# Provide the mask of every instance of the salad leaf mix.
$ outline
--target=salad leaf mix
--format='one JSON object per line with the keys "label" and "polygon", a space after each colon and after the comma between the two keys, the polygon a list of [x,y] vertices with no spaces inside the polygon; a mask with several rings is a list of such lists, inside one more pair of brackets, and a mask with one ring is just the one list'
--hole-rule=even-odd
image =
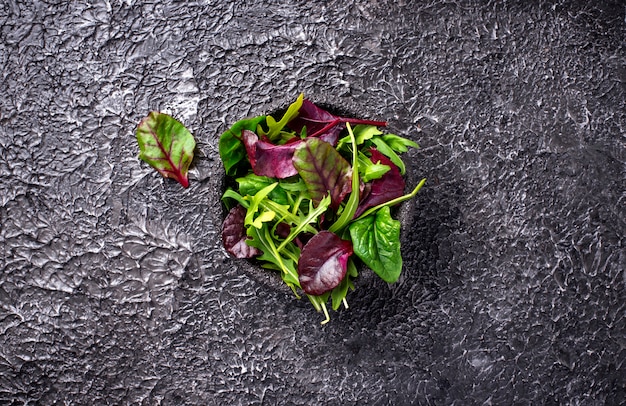
{"label": "salad leaf mix", "polygon": [[399,155],[418,144],[397,135],[384,133],[378,128],[386,126],[385,122],[337,116],[315,105],[301,94],[288,108],[279,120],[269,115],[239,120],[220,136],[219,151],[230,185],[221,197],[228,210],[222,229],[222,240],[227,252],[238,258],[254,258],[264,267],[278,272],[297,297],[303,292],[317,310],[325,314],[324,324],[330,320],[327,304],[329,300],[335,311],[343,304],[347,308],[346,296],[358,274],[356,262],[361,261],[387,283],[398,281],[402,267],[400,248],[400,222],[391,217],[390,207],[415,196],[424,183],[425,178],[409,193],[405,195],[405,166]]}
{"label": "salad leaf mix", "polygon": [[[219,152],[230,185],[221,197],[228,210],[222,229],[222,242],[228,252],[238,258],[253,258],[266,268],[280,272],[282,279],[298,298],[304,293],[316,309],[326,315],[322,325],[330,320],[327,304],[329,299],[333,310],[348,306],[346,297],[358,273],[356,262],[361,261],[387,283],[397,282],[402,269],[400,249],[400,222],[392,218],[390,207],[414,197],[426,181],[421,180],[411,193],[405,195],[405,166],[399,155],[418,145],[411,140],[381,131],[386,122],[336,116],[316,105],[301,95],[288,108],[278,121],[270,115],[243,119],[235,123],[219,139]],[[195,139],[183,124],[167,114],[152,112],[138,124],[136,135],[140,150],[140,157],[165,177],[172,178],[188,188],[188,170],[193,158]]]}

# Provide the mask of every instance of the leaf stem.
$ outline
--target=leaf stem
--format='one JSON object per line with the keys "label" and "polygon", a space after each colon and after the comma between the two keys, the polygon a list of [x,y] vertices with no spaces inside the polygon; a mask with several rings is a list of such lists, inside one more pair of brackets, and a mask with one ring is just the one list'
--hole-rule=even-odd
{"label": "leaf stem", "polygon": [[361,119],[357,119],[340,117],[340,121],[346,123],[346,124],[350,123],[354,125],[370,125],[378,127],[383,127],[387,126],[387,122],[385,121],[380,121]]}
{"label": "leaf stem", "polygon": [[373,207],[367,210],[356,220],[364,218],[380,209],[381,208],[387,206],[391,206],[395,205],[412,198],[416,195],[425,183],[427,178],[423,178],[418,184],[415,188],[410,194],[406,194],[402,196],[379,205]]}
{"label": "leaf stem", "polygon": [[350,123],[346,123],[352,145],[352,190],[349,198],[339,219],[335,223],[334,222],[328,230],[334,233],[337,233],[343,229],[352,219],[358,207],[359,199],[359,182],[358,159],[358,154],[356,140]]}

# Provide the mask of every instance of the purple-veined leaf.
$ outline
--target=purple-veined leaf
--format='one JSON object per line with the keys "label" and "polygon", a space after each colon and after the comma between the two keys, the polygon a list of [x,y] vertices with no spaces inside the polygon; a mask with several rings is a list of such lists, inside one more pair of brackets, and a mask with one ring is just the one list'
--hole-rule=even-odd
{"label": "purple-veined leaf", "polygon": [[222,241],[224,246],[229,253],[237,258],[251,258],[261,254],[260,250],[247,244],[246,241],[248,239],[244,225],[244,221],[247,211],[242,205],[237,205],[231,209],[224,221],[222,231]]}
{"label": "purple-veined leaf", "polygon": [[307,99],[305,99],[297,117],[290,121],[287,126],[299,134],[305,126],[308,137],[318,137],[335,146],[339,134],[344,128],[345,123],[349,122],[354,125],[358,124],[362,124],[378,126],[386,126],[386,122],[349,118],[334,115],[327,111],[319,107]]}
{"label": "purple-veined leaf", "polygon": [[242,133],[242,137],[253,171],[256,175],[276,178],[281,179],[295,175],[298,173],[292,162],[294,151],[303,141],[298,141],[282,145],[275,145],[261,139],[253,132],[245,129]]}
{"label": "purple-veined leaf", "polygon": [[302,249],[298,265],[299,282],[305,293],[312,295],[320,295],[331,290],[340,284],[346,273],[348,259],[353,252],[352,243],[349,241],[343,240],[333,233],[323,230],[311,238]]}
{"label": "purple-veined leaf", "polygon": [[141,121],[137,129],[136,136],[140,151],[139,158],[149,164],[165,177],[175,179],[184,187],[188,187],[188,170],[193,158],[195,143],[193,136],[184,125],[169,115],[157,112],[152,112]]}
{"label": "purple-veined leaf", "polygon": [[397,166],[388,158],[377,150],[373,148],[370,149],[372,162],[389,166],[391,169],[380,178],[376,179],[365,185],[358,208],[355,214],[355,218],[359,217],[363,213],[370,208],[397,198],[404,194],[405,182]]}
{"label": "purple-veined leaf", "polygon": [[296,148],[293,158],[293,166],[295,167],[307,186],[312,201],[317,205],[324,197],[330,193],[331,197],[330,209],[336,210],[344,198],[352,190],[351,179],[352,171],[350,165],[336,150],[332,145],[318,138],[308,138]]}

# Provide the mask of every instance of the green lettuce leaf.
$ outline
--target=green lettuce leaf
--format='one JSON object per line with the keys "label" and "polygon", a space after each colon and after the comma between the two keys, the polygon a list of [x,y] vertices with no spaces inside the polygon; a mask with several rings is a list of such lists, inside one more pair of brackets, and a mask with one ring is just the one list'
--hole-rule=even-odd
{"label": "green lettuce leaf", "polygon": [[363,218],[358,219],[349,225],[349,230],[353,245],[354,253],[371,269],[382,279],[389,283],[393,283],[397,281],[400,275],[402,268],[402,259],[400,249],[400,222],[391,217],[389,207],[385,206],[375,213]]}

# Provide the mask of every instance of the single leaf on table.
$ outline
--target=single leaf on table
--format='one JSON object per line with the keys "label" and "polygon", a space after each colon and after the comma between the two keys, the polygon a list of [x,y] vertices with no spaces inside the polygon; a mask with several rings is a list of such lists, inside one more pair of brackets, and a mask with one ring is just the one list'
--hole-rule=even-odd
{"label": "single leaf on table", "polygon": [[192,135],[184,125],[169,115],[157,112],[152,112],[141,121],[137,129],[136,136],[140,150],[139,158],[146,162],[167,178],[171,178],[177,181],[184,187],[188,187],[188,170],[193,158],[196,143]]}
{"label": "single leaf on table", "polygon": [[343,240],[333,233],[323,230],[311,238],[307,244],[303,247],[298,265],[299,282],[304,292],[311,295],[321,295],[331,290],[340,284],[346,274],[348,259],[353,252],[352,245],[349,241]]}
{"label": "single leaf on table", "polygon": [[350,165],[336,150],[331,144],[316,138],[306,138],[308,139],[296,148],[293,158],[293,164],[306,184],[313,202],[317,204],[327,195],[330,193],[331,197],[331,209],[336,210],[344,198],[352,190],[351,181],[351,177],[352,171]]}
{"label": "single leaf on table", "polygon": [[222,241],[225,248],[230,254],[237,258],[251,258],[261,254],[260,250],[247,244],[248,237],[244,225],[244,220],[247,210],[239,204],[230,210],[224,221],[222,231]]}
{"label": "single leaf on table", "polygon": [[405,182],[397,166],[393,164],[389,158],[388,158],[372,147],[371,151],[371,162],[381,164],[391,168],[383,175],[378,179],[374,179],[371,183],[367,183],[362,194],[360,202],[355,214],[355,218],[358,217],[370,208],[402,196],[405,188]]}
{"label": "single leaf on table", "polygon": [[389,283],[393,283],[397,281],[400,275],[402,268],[402,259],[400,249],[400,222],[391,217],[389,207],[385,206],[376,212],[366,217],[357,220],[350,224],[349,230],[352,241],[354,252],[364,263],[382,279]]}
{"label": "single leaf on table", "polygon": [[246,150],[241,140],[243,130],[256,130],[258,124],[265,120],[265,116],[259,116],[257,117],[244,119],[237,122],[221,135],[219,141],[219,151],[220,157],[224,165],[226,174],[229,176],[235,176],[238,171],[238,165],[246,156]]}
{"label": "single leaf on table", "polygon": [[275,145],[269,142],[261,140],[254,132],[245,129],[242,134],[244,143],[253,171],[256,175],[271,177],[282,179],[295,175],[298,173],[293,164],[292,160],[295,149],[304,142],[298,141],[292,143],[281,145]]}

